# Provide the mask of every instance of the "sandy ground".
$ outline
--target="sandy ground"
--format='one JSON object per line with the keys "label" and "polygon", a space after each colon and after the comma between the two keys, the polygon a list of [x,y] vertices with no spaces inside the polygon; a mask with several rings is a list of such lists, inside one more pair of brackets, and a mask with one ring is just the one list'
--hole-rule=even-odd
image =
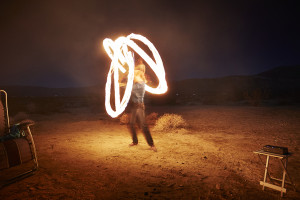
{"label": "sandy ground", "polygon": [[[199,106],[183,106],[179,107],[149,107],[146,111],[157,112],[161,115],[165,113],[178,113],[192,126],[188,131],[180,130],[167,133],[156,132],[152,131],[152,136],[159,152],[150,151],[143,136],[139,134],[139,145],[133,148],[127,145],[132,142],[126,126],[120,124],[118,120],[112,120],[104,113],[91,112],[85,109],[74,109],[66,113],[46,115],[31,115],[30,118],[36,121],[33,133],[37,149],[40,169],[34,175],[5,187],[0,190],[0,199],[137,199],[280,199],[280,193],[270,189],[263,191],[258,182],[263,178],[264,168],[257,155],[252,152],[268,144],[288,147],[290,152],[294,153],[289,159],[288,170],[298,190],[300,190],[300,109],[293,107],[247,107]],[[270,159],[270,168],[272,175],[280,177],[282,172],[278,160]],[[287,185],[288,192],[283,199],[300,199],[300,194]]]}

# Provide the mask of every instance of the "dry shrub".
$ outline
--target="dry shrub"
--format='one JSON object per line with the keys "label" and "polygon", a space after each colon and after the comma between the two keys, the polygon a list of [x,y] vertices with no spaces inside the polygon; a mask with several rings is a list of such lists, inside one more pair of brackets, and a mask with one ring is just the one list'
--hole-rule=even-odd
{"label": "dry shrub", "polygon": [[153,130],[156,131],[166,132],[169,131],[176,131],[181,129],[185,129],[188,128],[188,124],[187,123],[182,117],[182,116],[175,114],[165,114],[162,116],[157,120]]}
{"label": "dry shrub", "polygon": [[[154,112],[150,114],[146,116],[146,123],[149,125],[154,125],[158,118],[158,113],[157,113]],[[120,124],[125,125],[123,124],[128,124],[130,120],[130,114],[126,113],[125,113],[118,119],[120,120]]]}
{"label": "dry shrub", "polygon": [[158,118],[158,113],[152,112],[152,113],[146,116],[146,121],[148,125],[154,125]]}
{"label": "dry shrub", "polygon": [[256,90],[248,91],[244,92],[244,98],[250,105],[255,106],[259,106],[263,101],[265,99],[269,98],[269,92],[265,89],[254,89]]}
{"label": "dry shrub", "polygon": [[120,120],[120,124],[128,124],[129,122],[129,118],[130,120],[129,115],[130,114],[125,113],[119,118]]}

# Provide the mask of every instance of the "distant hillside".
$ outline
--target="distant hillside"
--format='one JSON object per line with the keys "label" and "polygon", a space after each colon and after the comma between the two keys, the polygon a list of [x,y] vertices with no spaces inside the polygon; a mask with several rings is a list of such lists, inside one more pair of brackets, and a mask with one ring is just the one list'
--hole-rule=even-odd
{"label": "distant hillside", "polygon": [[283,66],[277,67],[273,69],[257,74],[259,76],[266,77],[274,79],[294,79],[299,80],[300,78],[300,65],[296,66]]}
{"label": "distant hillside", "polygon": [[1,89],[6,90],[9,94],[9,96],[13,96],[20,97],[18,96],[25,97],[47,97],[64,96],[68,97],[69,96],[74,96],[72,97],[81,96],[90,96],[97,95],[97,96],[101,95],[104,87],[98,86],[89,87],[71,88],[48,88],[44,87],[24,86],[0,86]]}
{"label": "distant hillside", "polygon": [[[300,66],[288,66],[286,67],[279,67],[251,76],[231,76],[219,78],[203,79],[191,79],[174,82],[170,87],[169,96],[169,100],[174,103],[187,104],[185,103],[194,104],[217,104],[240,103],[258,105],[263,103],[286,104],[299,104],[300,100]],[[174,98],[170,98],[171,95]]]}
{"label": "distant hillside", "polygon": [[[201,79],[189,79],[180,81],[168,82],[169,89],[167,94],[163,95],[154,95],[147,93],[146,102],[154,104],[238,104],[246,104],[257,105],[266,103],[267,104],[300,104],[300,66],[281,66],[255,75],[247,76],[231,76],[219,78]],[[25,96],[34,97],[91,97],[95,97],[104,98],[104,86],[99,86],[76,88],[49,88],[39,87],[17,86],[4,86],[0,88],[6,90],[11,97]]]}

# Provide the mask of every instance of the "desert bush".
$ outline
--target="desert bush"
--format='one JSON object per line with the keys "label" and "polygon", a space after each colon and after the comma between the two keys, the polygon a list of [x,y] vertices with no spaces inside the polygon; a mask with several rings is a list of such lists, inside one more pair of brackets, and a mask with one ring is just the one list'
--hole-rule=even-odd
{"label": "desert bush", "polygon": [[146,123],[149,125],[154,125],[158,118],[158,113],[152,112],[152,113],[146,116]]}
{"label": "desert bush", "polygon": [[120,124],[128,124],[129,122],[129,114],[125,113],[118,119],[120,120]]}
{"label": "desert bush", "polygon": [[244,97],[245,99],[250,105],[255,106],[259,106],[262,102],[263,100],[268,98],[269,96],[269,92],[265,89],[254,89],[256,90],[248,91],[244,92]]}
{"label": "desert bush", "polygon": [[[145,118],[147,124],[150,125],[154,125],[158,118],[158,113],[156,113],[154,112],[146,116],[146,120]],[[120,119],[120,124],[125,125],[123,124],[128,124],[130,120],[130,114],[126,113],[124,113],[124,114],[120,116],[119,121]]]}
{"label": "desert bush", "polygon": [[187,123],[182,117],[182,116],[175,114],[165,114],[159,118],[158,119],[155,124],[154,128],[152,129],[155,131],[159,131],[163,132],[172,131],[179,129],[184,129],[188,128],[188,124]]}

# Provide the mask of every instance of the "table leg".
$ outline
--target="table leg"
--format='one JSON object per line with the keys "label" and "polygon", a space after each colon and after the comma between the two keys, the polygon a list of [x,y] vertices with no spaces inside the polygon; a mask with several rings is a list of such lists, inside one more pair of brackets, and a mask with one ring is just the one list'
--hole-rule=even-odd
{"label": "table leg", "polygon": [[268,169],[269,159],[269,155],[267,155],[266,165],[265,168],[264,180],[263,191],[265,186],[266,180]]}
{"label": "table leg", "polygon": [[286,171],[287,163],[287,157],[284,163],[282,160],[281,158],[281,160],[283,167],[283,175],[282,182],[281,193],[281,197],[283,197],[283,190],[285,182]]}

